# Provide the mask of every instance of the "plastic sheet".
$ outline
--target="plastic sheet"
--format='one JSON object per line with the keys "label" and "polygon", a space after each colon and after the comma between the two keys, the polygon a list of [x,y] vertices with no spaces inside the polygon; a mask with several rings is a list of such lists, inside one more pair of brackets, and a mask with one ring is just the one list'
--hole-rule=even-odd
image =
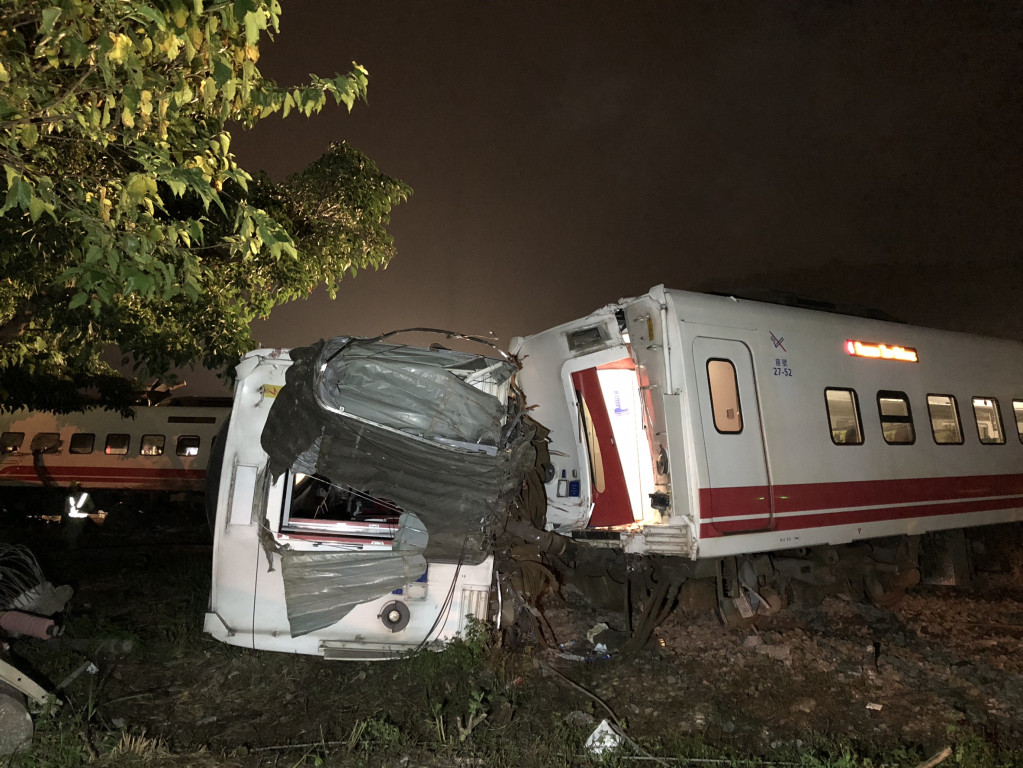
{"label": "plastic sheet", "polygon": [[493,395],[474,387],[463,378],[479,370],[489,378],[506,382],[516,368],[510,363],[444,350],[427,350],[376,343],[366,343],[344,338],[327,341],[320,358],[324,366],[317,379],[319,397],[322,404],[333,407],[377,424],[431,439],[438,437],[496,446],[500,439],[500,427],[507,408]]}
{"label": "plastic sheet", "polygon": [[281,558],[291,636],[295,637],[329,626],[340,620],[358,604],[372,600],[415,581],[426,571],[427,562],[421,553],[386,552],[382,553],[340,552],[288,552]]}

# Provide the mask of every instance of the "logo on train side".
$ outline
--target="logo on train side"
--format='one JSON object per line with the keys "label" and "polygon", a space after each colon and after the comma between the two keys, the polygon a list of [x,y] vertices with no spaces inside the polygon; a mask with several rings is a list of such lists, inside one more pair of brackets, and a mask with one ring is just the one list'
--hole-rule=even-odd
{"label": "logo on train side", "polygon": [[[787,358],[775,358],[775,364],[772,371],[774,376],[787,377],[792,377],[793,373]],[[775,349],[787,353],[787,350],[784,345],[785,337],[776,335],[773,331],[769,331],[771,341]]]}

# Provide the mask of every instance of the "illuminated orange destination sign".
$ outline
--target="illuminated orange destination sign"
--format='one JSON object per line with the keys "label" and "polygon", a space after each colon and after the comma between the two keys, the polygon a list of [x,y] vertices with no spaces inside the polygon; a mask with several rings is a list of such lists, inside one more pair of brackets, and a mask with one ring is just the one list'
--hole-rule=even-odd
{"label": "illuminated orange destination sign", "polygon": [[867,358],[881,359],[908,362],[918,362],[917,351],[913,348],[893,345],[847,340],[845,346],[849,355]]}

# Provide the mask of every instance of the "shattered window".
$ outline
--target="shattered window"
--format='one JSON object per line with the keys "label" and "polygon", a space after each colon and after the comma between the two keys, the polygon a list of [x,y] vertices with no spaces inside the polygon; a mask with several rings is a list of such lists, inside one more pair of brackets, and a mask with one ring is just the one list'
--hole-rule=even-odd
{"label": "shattered window", "polygon": [[321,475],[313,474],[292,473],[281,519],[280,532],[308,540],[330,541],[340,537],[355,542],[365,540],[391,540],[396,529],[402,510],[391,502],[371,497]]}

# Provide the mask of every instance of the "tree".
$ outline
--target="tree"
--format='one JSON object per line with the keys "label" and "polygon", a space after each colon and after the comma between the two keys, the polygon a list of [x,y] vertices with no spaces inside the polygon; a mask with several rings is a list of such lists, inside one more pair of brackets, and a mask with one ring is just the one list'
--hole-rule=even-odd
{"label": "tree", "polygon": [[[312,167],[280,184],[246,174],[230,152],[230,126],[249,127],[272,114],[316,114],[331,100],[350,109],[367,93],[368,73],[356,64],[349,73],[287,89],[262,76],[257,67],[260,36],[277,31],[281,7],[276,0],[5,0],[0,12],[0,184],[6,184],[0,215],[0,410],[23,406],[65,411],[93,401],[124,407],[144,379],[196,362],[215,370],[233,363],[253,345],[248,322],[326,283],[333,294],[343,274],[387,265],[395,250],[386,229],[391,208],[411,193],[406,185],[381,173],[366,156],[340,142]],[[136,379],[126,379],[104,358],[114,346],[135,364]]]}

